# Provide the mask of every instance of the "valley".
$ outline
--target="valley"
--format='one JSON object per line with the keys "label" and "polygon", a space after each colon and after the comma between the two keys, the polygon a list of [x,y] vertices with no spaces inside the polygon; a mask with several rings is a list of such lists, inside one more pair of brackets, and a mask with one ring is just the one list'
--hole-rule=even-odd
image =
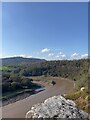
{"label": "valley", "polygon": [[[19,60],[19,58],[15,58],[11,59],[9,57],[9,62],[13,64],[9,64],[8,63],[8,57],[6,62],[6,59],[5,61],[0,68],[0,73],[2,76],[2,78],[0,78],[2,89],[2,95],[0,98],[1,99],[3,104],[2,109],[2,117],[5,118],[17,118],[25,118],[25,115],[32,106],[38,103],[40,103],[44,101],[46,99],[50,97],[58,95],[62,95],[66,98],[75,101],[75,102],[79,108],[87,112],[89,112],[90,110],[90,105],[88,101],[90,100],[90,92],[88,89],[89,84],[90,86],[89,79],[90,77],[88,73],[89,66],[88,63],[88,59],[72,60],[65,60],[45,61],[39,60],[39,62],[38,63],[37,59],[32,62],[30,62],[30,59],[23,59],[23,58]],[[85,92],[80,93],[82,92],[79,90],[83,87],[85,88]],[[20,62],[18,64],[14,64],[15,63],[11,61],[17,60],[16,59]]]}

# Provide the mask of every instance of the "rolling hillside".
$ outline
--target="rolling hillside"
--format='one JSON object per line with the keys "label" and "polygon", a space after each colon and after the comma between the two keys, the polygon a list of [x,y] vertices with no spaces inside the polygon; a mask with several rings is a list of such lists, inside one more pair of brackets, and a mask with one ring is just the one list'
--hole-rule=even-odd
{"label": "rolling hillside", "polygon": [[47,60],[34,58],[30,58],[16,57],[13,57],[9,58],[4,58],[0,59],[0,64],[2,59],[2,65],[5,65],[3,66],[8,65],[16,65],[20,64],[31,63],[36,62],[34,63],[38,62],[41,63],[39,62],[43,62]]}

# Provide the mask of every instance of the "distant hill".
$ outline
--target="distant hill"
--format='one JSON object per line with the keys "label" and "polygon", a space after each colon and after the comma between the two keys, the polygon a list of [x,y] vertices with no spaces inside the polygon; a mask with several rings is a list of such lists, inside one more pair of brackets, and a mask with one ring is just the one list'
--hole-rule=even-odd
{"label": "distant hill", "polygon": [[40,59],[34,58],[30,58],[16,57],[13,57],[9,58],[4,58],[0,59],[0,64],[2,59],[2,65],[15,65],[27,63],[33,63],[40,62],[38,63],[46,61],[45,59]]}

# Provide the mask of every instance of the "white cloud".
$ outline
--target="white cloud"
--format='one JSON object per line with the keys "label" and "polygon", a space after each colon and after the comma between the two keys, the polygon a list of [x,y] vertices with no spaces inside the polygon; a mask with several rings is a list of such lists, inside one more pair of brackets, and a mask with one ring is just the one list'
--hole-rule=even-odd
{"label": "white cloud", "polygon": [[76,57],[80,55],[77,53],[75,53],[70,56],[72,57]]}
{"label": "white cloud", "polygon": [[51,49],[45,48],[41,50],[42,53],[47,52],[51,51],[49,50]]}
{"label": "white cloud", "polygon": [[64,54],[60,56],[63,58],[66,58],[66,55]]}
{"label": "white cloud", "polygon": [[14,57],[26,57],[26,55],[22,54],[20,55],[14,55]]}
{"label": "white cloud", "polygon": [[32,56],[31,55],[27,55],[21,54],[22,55],[18,55],[6,56],[0,57],[2,58],[6,58],[15,57],[19,57],[28,58],[32,58]]}
{"label": "white cloud", "polygon": [[30,55],[26,55],[22,54],[20,55],[14,55],[14,57],[19,57],[28,58],[32,58],[32,56]]}
{"label": "white cloud", "polygon": [[61,56],[57,55],[56,58],[59,58]]}
{"label": "white cloud", "polygon": [[55,54],[52,53],[48,54],[48,56],[55,56],[53,55]]}
{"label": "white cloud", "polygon": [[79,53],[76,53],[72,54],[70,59],[81,59],[81,55]]}
{"label": "white cloud", "polygon": [[88,54],[83,54],[82,56],[81,54],[81,58],[88,58]]}
{"label": "white cloud", "polygon": [[55,56],[57,60],[67,59],[65,58],[68,57],[64,54],[60,55],[57,55]]}
{"label": "white cloud", "polygon": [[59,55],[60,53],[60,55],[64,53],[60,52]]}
{"label": "white cloud", "polygon": [[71,55],[71,58],[75,59],[88,58],[88,54],[81,54],[75,53]]}
{"label": "white cloud", "polygon": [[14,56],[3,56],[0,58],[5,58],[16,57],[16,55],[12,55]]}
{"label": "white cloud", "polygon": [[26,56],[26,58],[32,58],[32,56]]}

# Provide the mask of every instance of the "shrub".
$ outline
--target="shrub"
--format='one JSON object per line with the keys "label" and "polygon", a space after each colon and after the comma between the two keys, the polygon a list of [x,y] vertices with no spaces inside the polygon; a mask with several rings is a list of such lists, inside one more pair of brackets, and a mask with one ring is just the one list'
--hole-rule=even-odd
{"label": "shrub", "polygon": [[3,82],[2,85],[2,93],[6,92],[10,90],[10,84],[11,86],[10,82]]}
{"label": "shrub", "polygon": [[23,78],[21,82],[22,86],[23,86],[31,87],[32,85],[32,81],[31,83],[32,79],[27,78]]}
{"label": "shrub", "polygon": [[14,90],[12,91],[22,88],[20,83],[16,82],[12,82],[11,85],[11,90]]}
{"label": "shrub", "polygon": [[19,75],[14,74],[12,75],[11,75],[9,79],[12,80],[14,81],[12,82],[21,82],[21,77],[17,76]]}

